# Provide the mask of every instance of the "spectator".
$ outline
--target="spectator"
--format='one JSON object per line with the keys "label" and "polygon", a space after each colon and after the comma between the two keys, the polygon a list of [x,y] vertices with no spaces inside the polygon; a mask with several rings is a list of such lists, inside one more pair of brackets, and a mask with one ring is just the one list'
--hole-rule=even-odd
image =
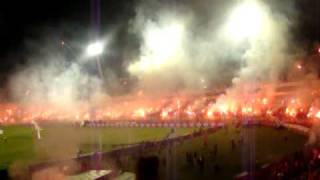
{"label": "spectator", "polygon": [[155,156],[150,157],[140,158],[137,165],[137,180],[155,180],[159,179],[159,158]]}
{"label": "spectator", "polygon": [[236,148],[236,145],[234,139],[232,139],[231,142],[231,149],[233,152]]}
{"label": "spectator", "polygon": [[203,144],[206,149],[208,146],[208,136],[207,132],[204,132],[204,136],[203,134],[204,139]]}
{"label": "spectator", "polygon": [[214,173],[215,173],[219,174],[220,172],[220,166],[217,164],[215,164],[214,167]]}
{"label": "spectator", "polygon": [[191,154],[187,152],[186,154],[186,158],[188,165],[193,166],[193,162],[192,155]]}
{"label": "spectator", "polygon": [[202,155],[199,155],[198,160],[197,158],[197,163],[201,172],[202,171],[204,170],[204,159]]}
{"label": "spectator", "polygon": [[214,155],[217,156],[218,154],[218,144],[215,144],[214,147]]}

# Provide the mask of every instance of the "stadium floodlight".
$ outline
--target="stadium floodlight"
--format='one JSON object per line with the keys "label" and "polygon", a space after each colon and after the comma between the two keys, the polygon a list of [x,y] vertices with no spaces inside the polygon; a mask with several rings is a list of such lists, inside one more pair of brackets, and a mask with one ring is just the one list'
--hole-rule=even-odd
{"label": "stadium floodlight", "polygon": [[140,60],[134,63],[129,66],[129,72],[149,72],[155,70],[161,69],[163,66],[167,66],[171,63],[176,63],[176,60],[180,54],[180,49],[182,48],[185,28],[183,22],[177,21],[159,25],[151,25],[146,28],[143,35],[143,51]]}
{"label": "stadium floodlight", "polygon": [[101,41],[98,41],[94,42],[88,45],[86,50],[86,54],[90,57],[96,57],[92,59],[96,59],[97,63],[97,66],[100,78],[103,79],[104,77],[101,64],[100,59],[100,55],[103,53],[104,49],[104,43],[102,43]]}
{"label": "stadium floodlight", "polygon": [[97,42],[99,41],[92,43],[88,45],[87,50],[86,49],[87,55],[88,55],[92,57],[94,56],[98,56],[102,54],[103,52],[104,46],[102,42]]}
{"label": "stadium floodlight", "polygon": [[265,14],[264,10],[260,4],[258,2],[250,0],[248,0],[244,2],[235,7],[231,13],[230,17],[229,17],[226,29],[226,34],[234,40],[241,40],[249,38],[253,38],[259,35],[263,28],[263,26],[265,22]]}

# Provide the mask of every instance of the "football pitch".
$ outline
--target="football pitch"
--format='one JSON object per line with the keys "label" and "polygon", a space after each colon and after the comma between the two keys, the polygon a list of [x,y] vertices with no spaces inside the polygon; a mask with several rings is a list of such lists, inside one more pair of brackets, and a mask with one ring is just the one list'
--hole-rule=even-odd
{"label": "football pitch", "polygon": [[[83,128],[62,124],[56,124],[48,126],[42,126],[42,137],[40,140],[36,138],[36,134],[33,128],[28,126],[8,126],[2,127],[5,133],[1,136],[0,145],[0,169],[8,168],[12,169],[16,168],[23,169],[27,167],[27,165],[39,162],[70,158],[74,157],[80,152],[84,154],[96,151],[96,150],[109,151],[120,148],[124,145],[164,139],[167,137],[171,130],[170,128],[112,128],[108,127],[94,128]],[[254,142],[255,160],[256,167],[279,159],[286,154],[291,153],[302,147],[307,139],[303,136],[284,129],[275,129],[263,127],[237,128],[230,126],[208,135],[207,139],[208,143],[204,148],[204,137],[199,137],[191,139],[175,145],[174,153],[175,155],[175,169],[178,179],[193,179],[198,177],[200,179],[209,179],[213,177],[212,173],[214,166],[218,166],[221,171],[219,174],[214,175],[215,178],[222,179],[230,178],[237,173],[240,173],[243,167],[246,151],[245,145],[239,145],[237,142],[235,148],[231,148],[231,141],[238,142],[249,133],[251,143]],[[200,172],[197,168],[190,166],[186,161],[186,153],[194,153],[201,154],[205,160],[205,170]],[[126,171],[134,171],[136,162],[136,159],[126,158],[121,168]],[[197,129],[193,128],[177,128],[176,133],[178,136],[192,133]],[[155,155],[159,157],[161,161],[166,155],[165,150],[145,152],[145,155]],[[160,162],[160,173],[165,179],[166,169]],[[217,146],[217,156],[212,156],[213,147]]]}
{"label": "football pitch", "polygon": [[[0,136],[0,169],[6,168],[11,165],[16,164],[27,164],[46,161],[69,158],[75,157],[79,151],[84,154],[92,152],[97,150],[108,151],[118,148],[121,148],[121,145],[140,143],[145,141],[160,140],[165,138],[170,132],[170,128],[87,128],[82,128],[69,125],[56,125],[42,126],[41,137],[40,141],[36,136],[36,133],[32,126],[8,126],[2,127],[4,134]],[[184,135],[193,132],[194,129],[190,128],[181,128],[176,130],[177,135]]]}

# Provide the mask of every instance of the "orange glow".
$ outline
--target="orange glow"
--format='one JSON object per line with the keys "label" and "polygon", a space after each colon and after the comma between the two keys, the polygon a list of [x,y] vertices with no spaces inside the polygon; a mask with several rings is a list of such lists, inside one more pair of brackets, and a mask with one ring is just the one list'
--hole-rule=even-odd
{"label": "orange glow", "polygon": [[301,64],[297,64],[296,66],[298,70],[302,70],[302,68],[303,68]]}
{"label": "orange glow", "polygon": [[297,110],[292,108],[288,108],[288,106],[285,111],[286,114],[291,117],[296,117],[297,113]]}
{"label": "orange glow", "polygon": [[161,113],[161,117],[162,119],[166,119],[168,116],[168,111],[162,111]]}
{"label": "orange glow", "polygon": [[[198,94],[169,95],[154,97],[148,97],[142,90],[132,96],[116,97],[111,98],[107,101],[93,107],[90,104],[84,103],[75,104],[75,107],[65,108],[56,105],[47,103],[37,104],[24,104],[0,103],[0,123],[6,124],[19,123],[29,123],[33,121],[42,121],[40,122],[54,121],[75,122],[101,120],[102,121],[124,121],[147,120],[151,119],[160,120],[192,120],[196,121],[207,120],[218,120],[241,119],[247,117],[263,117],[267,119],[273,119],[279,116],[283,121],[287,120],[291,121],[295,120],[314,119],[320,119],[320,103],[309,102],[303,102],[304,98],[290,94],[279,98],[272,94],[266,92],[265,88],[261,88],[260,92],[243,95],[234,93],[229,97],[227,95],[219,100],[220,95],[204,94]],[[315,101],[317,98],[309,98]]]}
{"label": "orange glow", "polygon": [[316,118],[320,119],[320,111],[318,111],[315,115]]}
{"label": "orange glow", "polygon": [[211,111],[207,111],[207,114],[206,114],[209,119],[212,118],[213,114],[213,112]]}
{"label": "orange glow", "polygon": [[142,118],[144,118],[146,115],[146,113],[144,109],[142,108],[135,110],[133,114],[133,117]]}
{"label": "orange glow", "polygon": [[263,105],[267,105],[268,103],[268,99],[267,98],[263,98],[262,101]]}
{"label": "orange glow", "polygon": [[226,104],[222,104],[218,106],[218,109],[221,114],[227,114],[229,109],[227,105]]}

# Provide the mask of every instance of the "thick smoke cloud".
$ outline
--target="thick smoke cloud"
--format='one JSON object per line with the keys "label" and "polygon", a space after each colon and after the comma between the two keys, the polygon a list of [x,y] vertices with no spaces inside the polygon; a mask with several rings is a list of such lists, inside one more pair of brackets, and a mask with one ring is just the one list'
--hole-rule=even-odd
{"label": "thick smoke cloud", "polygon": [[78,57],[69,58],[70,53],[64,53],[65,47],[63,48],[59,43],[61,42],[55,36],[51,36],[47,39],[51,39],[49,42],[44,40],[43,44],[39,46],[40,43],[31,41],[27,43],[30,52],[27,64],[22,67],[18,67],[15,74],[10,79],[9,85],[12,99],[17,102],[28,104],[36,104],[47,103],[62,107],[73,107],[76,103],[83,102],[89,102],[98,96],[105,95],[107,94],[103,90],[103,85],[101,79],[98,78],[96,74],[92,74],[85,68],[88,67],[84,58]]}
{"label": "thick smoke cloud", "polygon": [[[237,94],[248,95],[252,95],[259,87],[263,82],[272,83],[277,82],[289,64],[293,57],[292,53],[289,46],[290,42],[289,30],[291,22],[280,12],[273,12],[268,5],[260,1],[243,1],[243,3],[250,3],[258,8],[256,16],[262,16],[257,20],[260,27],[254,35],[245,39],[247,46],[238,57],[242,64],[238,70],[236,75],[232,80],[233,88],[229,89],[226,96],[231,96],[231,98],[239,99]],[[249,26],[254,22],[245,22],[244,20],[243,24],[238,25]],[[221,97],[219,101],[225,101],[225,97]],[[254,16],[255,14],[248,13],[247,16]],[[248,11],[251,9],[242,9]],[[246,6],[252,5],[251,4],[247,4]],[[250,17],[248,17],[250,21]],[[257,17],[253,17],[253,19]]]}
{"label": "thick smoke cloud", "polygon": [[[209,29],[202,26],[208,26],[209,21],[206,25],[200,23],[198,28],[197,23],[202,20],[207,19],[207,13],[197,17],[196,10],[189,6],[195,6],[200,5],[191,3],[187,6],[177,3],[162,5],[157,1],[149,1],[149,3],[144,3],[137,8],[137,15],[134,21],[134,30],[141,36],[142,42],[140,50],[140,55],[135,62],[130,65],[128,69],[131,74],[139,77],[139,87],[148,90],[159,90],[196,89],[200,89],[207,88],[211,81],[224,82],[226,78],[221,77],[215,78],[221,71],[226,70],[225,64],[233,64],[226,59],[226,63],[220,63],[227,58],[216,61],[218,58],[221,49],[214,49],[219,46],[215,41],[215,28]],[[230,76],[226,72],[224,76]]]}
{"label": "thick smoke cloud", "polygon": [[[289,29],[293,22],[288,19],[285,13],[278,11],[284,8],[278,8],[271,7],[265,2],[257,0],[243,0],[241,1],[226,2],[222,1],[190,2],[188,5],[184,4],[175,3],[163,5],[158,1],[149,1],[149,4],[145,2],[137,8],[137,15],[134,22],[134,28],[139,34],[142,40],[142,44],[140,50],[140,56],[128,67],[128,71],[139,78],[139,88],[155,90],[190,89],[203,89],[232,84],[235,86],[246,83],[277,81],[291,58],[288,54],[290,53],[289,44],[290,35]],[[232,30],[228,29],[231,14],[234,10],[234,8],[243,4],[252,4],[259,9],[252,9],[258,13],[261,19],[252,19],[249,15],[256,15],[254,14],[245,14],[243,19],[239,22],[234,23]],[[246,33],[242,39],[237,39],[241,32],[248,30],[242,28],[251,28],[248,35]],[[286,6],[285,2],[278,5]],[[257,20],[259,24],[254,26]],[[260,28],[254,32],[256,28]]]}
{"label": "thick smoke cloud", "polygon": [[[150,92],[168,92],[184,90],[208,90],[216,88],[233,87],[230,91],[241,91],[242,84],[252,84],[258,82],[276,82],[284,72],[291,59],[290,55],[290,29],[294,22],[287,17],[295,11],[290,1],[270,2],[259,0],[243,0],[225,1],[219,0],[195,1],[190,0],[185,2],[173,1],[164,3],[158,0],[148,0],[139,2],[135,8],[136,13],[129,22],[127,31],[136,38],[128,37],[139,41],[139,43],[126,41],[128,44],[118,47],[113,47],[112,42],[108,48],[109,57],[104,57],[103,61],[107,62],[104,67],[105,75],[104,84],[98,76],[90,73],[90,67],[93,63],[89,66],[89,71],[84,68],[90,64],[80,60],[73,60],[61,53],[59,49],[51,47],[52,41],[42,43],[41,47],[33,48],[34,52],[41,50],[41,54],[31,54],[29,63],[22,68],[18,69],[16,74],[10,79],[10,87],[13,98],[18,101],[27,102],[49,102],[54,104],[66,106],[83,101],[92,102],[98,99],[104,101],[111,89],[131,88],[132,82],[125,82],[131,85],[123,87],[117,76],[124,68],[129,74],[129,79],[137,78],[136,90],[142,90]],[[251,25],[255,19],[248,17],[230,26],[233,11],[239,6],[248,3],[252,3],[256,5],[261,16],[259,27],[248,32],[255,34],[252,37],[246,33],[246,27]],[[110,57],[116,54],[121,54],[121,50],[125,51],[120,61],[126,66],[117,65],[116,69],[112,65]],[[73,44],[88,44],[82,42]],[[243,34],[236,35],[239,31]]]}

